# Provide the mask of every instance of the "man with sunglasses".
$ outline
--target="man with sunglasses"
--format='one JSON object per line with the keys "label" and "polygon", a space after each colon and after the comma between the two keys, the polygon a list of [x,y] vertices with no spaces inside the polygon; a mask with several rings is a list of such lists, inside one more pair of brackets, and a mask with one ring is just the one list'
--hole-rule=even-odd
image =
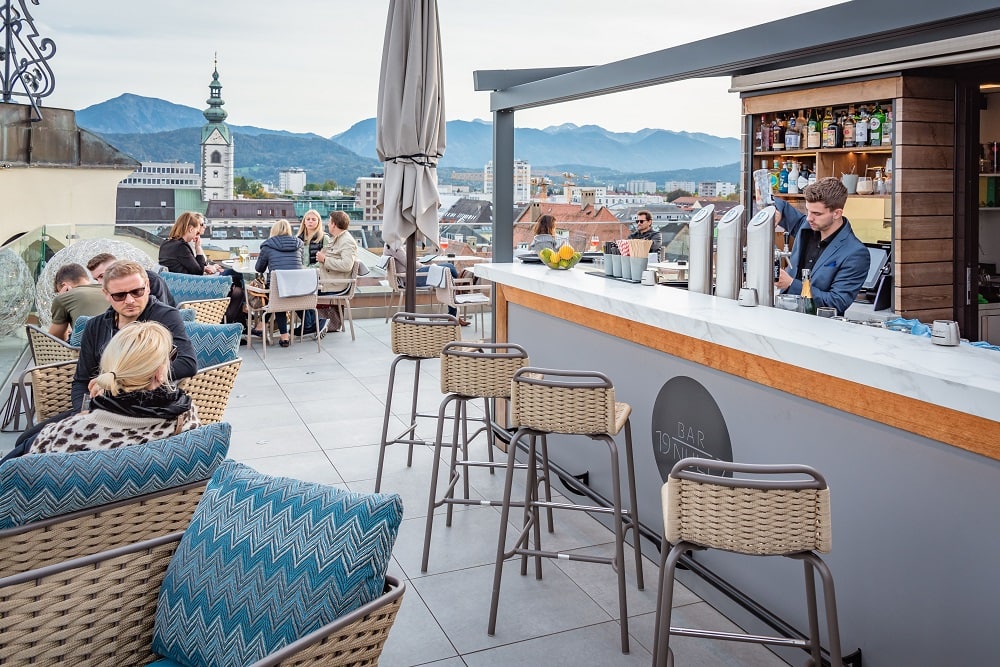
{"label": "man with sunglasses", "polygon": [[635,231],[629,235],[628,239],[643,239],[653,241],[649,252],[659,252],[661,245],[661,238],[660,233],[653,230],[652,223],[652,214],[646,210],[640,210],[637,214]]}
{"label": "man with sunglasses", "polygon": [[81,342],[80,354],[72,387],[72,401],[74,413],[81,409],[91,381],[98,374],[101,354],[113,335],[126,325],[136,321],[155,321],[165,326],[172,334],[178,353],[171,363],[171,379],[175,381],[184,378],[193,376],[197,370],[196,356],[179,313],[176,309],[161,302],[149,293],[149,284],[145,268],[133,261],[119,260],[103,272],[103,292],[110,306],[105,313],[87,322]]}

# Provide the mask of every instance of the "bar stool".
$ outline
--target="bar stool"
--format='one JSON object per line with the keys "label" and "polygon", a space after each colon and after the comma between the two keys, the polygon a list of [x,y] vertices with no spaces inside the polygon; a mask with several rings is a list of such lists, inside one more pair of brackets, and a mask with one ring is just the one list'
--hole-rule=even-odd
{"label": "bar stool", "polygon": [[[437,415],[417,413],[421,361],[437,358],[445,344],[461,339],[461,328],[456,317],[449,315],[433,314],[425,315],[403,312],[394,314],[391,324],[391,347],[396,356],[391,364],[374,492],[380,491],[386,449],[390,444],[408,444],[407,467],[412,467],[413,449],[415,444],[426,444],[423,440],[416,439],[415,432],[418,417],[433,417]],[[413,361],[415,365],[409,427],[393,439],[388,439],[388,432],[396,368],[401,361]]]}
{"label": "bar stool", "polygon": [[[481,505],[500,506],[500,500],[469,500],[468,468],[487,467],[492,475],[496,467],[507,464],[494,462],[495,429],[502,429],[491,416],[490,399],[509,399],[513,374],[528,363],[528,354],[522,346],[512,343],[474,343],[451,342],[445,345],[441,354],[441,391],[446,394],[439,408],[433,467],[430,484],[421,572],[427,571],[435,508],[447,505],[446,526],[451,527],[454,505]],[[469,437],[467,403],[480,398],[484,399],[484,423]],[[440,499],[437,495],[438,475],[441,463],[441,449],[446,446],[451,448],[448,485]],[[469,443],[485,431],[487,438],[488,462],[469,460]],[[450,442],[443,442],[444,423],[449,418],[453,419],[453,430]],[[547,470],[540,478],[544,484],[546,500],[551,500],[551,487]],[[460,479],[464,481],[464,498],[455,498],[455,489]],[[552,516],[549,508],[548,529],[552,532]],[[453,407],[453,416],[448,416],[448,408]],[[546,459],[543,443],[543,461]]]}
{"label": "bar stool", "polygon": [[[512,380],[511,399],[512,424],[518,427],[509,445],[488,630],[490,636],[495,634],[503,561],[517,555],[522,556],[521,575],[526,575],[528,556],[535,557],[536,579],[541,579],[541,557],[609,564],[617,572],[622,653],[629,653],[627,602],[625,588],[624,544],[626,531],[632,530],[638,589],[644,588],[639,534],[629,404],[615,401],[614,385],[606,375],[596,372],[557,370],[526,367],[515,372]],[[529,438],[526,466],[529,477],[525,487],[522,529],[511,549],[506,549],[506,528],[511,506],[511,495],[517,445],[522,438],[549,434],[577,434],[605,442],[610,452],[613,507],[586,506],[538,499],[538,485],[529,478],[539,475],[535,438]],[[589,556],[546,551],[541,548],[539,508],[547,508],[612,514],[615,539],[614,557]],[[613,438],[624,428],[625,434],[625,452],[629,507],[623,508],[618,449]],[[529,533],[533,540],[533,548],[529,547]],[[547,458],[540,463],[547,468]]]}
{"label": "bar stool", "polygon": [[[673,655],[669,645],[670,635],[675,635],[808,648],[811,654],[810,666],[822,665],[814,570],[818,570],[823,585],[831,665],[843,665],[833,579],[828,566],[815,552],[829,553],[831,542],[829,490],[823,477],[813,468],[802,465],[755,465],[686,457],[675,464],[662,489],[664,528],[654,639],[654,665],[673,666]],[[809,638],[799,639],[670,627],[674,574],[679,559],[684,552],[710,548],[757,556],[783,556],[802,561],[805,569]],[[738,479],[733,474],[752,475]]]}

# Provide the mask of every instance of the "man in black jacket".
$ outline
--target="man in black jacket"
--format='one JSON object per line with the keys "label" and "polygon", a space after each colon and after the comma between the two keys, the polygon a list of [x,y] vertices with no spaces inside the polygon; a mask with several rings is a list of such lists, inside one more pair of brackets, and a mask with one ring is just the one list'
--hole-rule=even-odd
{"label": "man in black jacket", "polygon": [[145,269],[136,262],[121,260],[113,264],[103,273],[104,294],[112,306],[103,314],[88,321],[82,337],[80,354],[72,387],[72,403],[74,412],[80,411],[85,396],[89,394],[90,382],[99,372],[101,354],[113,335],[123,327],[135,321],[157,321],[171,331],[178,354],[171,364],[171,379],[175,381],[192,376],[197,372],[196,356],[179,313],[176,309],[160,302],[149,294],[149,284]]}

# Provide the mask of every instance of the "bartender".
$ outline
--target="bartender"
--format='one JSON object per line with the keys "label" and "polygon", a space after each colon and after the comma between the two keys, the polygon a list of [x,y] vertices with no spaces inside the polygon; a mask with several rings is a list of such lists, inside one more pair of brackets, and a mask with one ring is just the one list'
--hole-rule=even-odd
{"label": "bartender", "polygon": [[803,192],[806,203],[807,214],[803,214],[782,198],[775,199],[775,222],[794,236],[795,241],[788,268],[779,272],[775,286],[788,294],[801,294],[801,277],[803,269],[809,269],[812,297],[817,307],[825,306],[836,308],[838,315],[843,315],[862,287],[869,269],[870,255],[867,249],[855,235],[848,220],[842,215],[847,199],[847,189],[838,178],[825,177],[807,186]]}

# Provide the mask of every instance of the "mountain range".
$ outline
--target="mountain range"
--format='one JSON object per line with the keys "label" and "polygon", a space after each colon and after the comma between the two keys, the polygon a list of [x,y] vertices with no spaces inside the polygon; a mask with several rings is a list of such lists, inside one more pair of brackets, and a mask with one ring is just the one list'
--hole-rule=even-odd
{"label": "mountain range", "polygon": [[[544,129],[522,128],[515,129],[516,158],[530,162],[533,170],[568,171],[587,175],[590,182],[620,183],[633,178],[653,180],[711,180],[738,181],[741,142],[737,139],[659,129],[646,129],[635,132],[613,132],[595,125],[577,126],[569,123]],[[291,167],[305,168],[309,182],[321,183],[329,178],[346,185],[358,178],[382,170],[375,151],[376,119],[370,118],[358,122],[346,131],[328,138],[312,133],[300,133],[229,124],[235,143],[235,167],[238,174],[264,182],[276,183],[279,169]],[[203,113],[197,109],[154,98],[126,94],[77,111],[77,123],[140,161],[181,161],[199,163],[200,128],[206,123]],[[484,121],[447,121],[447,149],[439,164],[439,179],[447,183],[454,172],[480,172],[492,156],[492,125]]]}

